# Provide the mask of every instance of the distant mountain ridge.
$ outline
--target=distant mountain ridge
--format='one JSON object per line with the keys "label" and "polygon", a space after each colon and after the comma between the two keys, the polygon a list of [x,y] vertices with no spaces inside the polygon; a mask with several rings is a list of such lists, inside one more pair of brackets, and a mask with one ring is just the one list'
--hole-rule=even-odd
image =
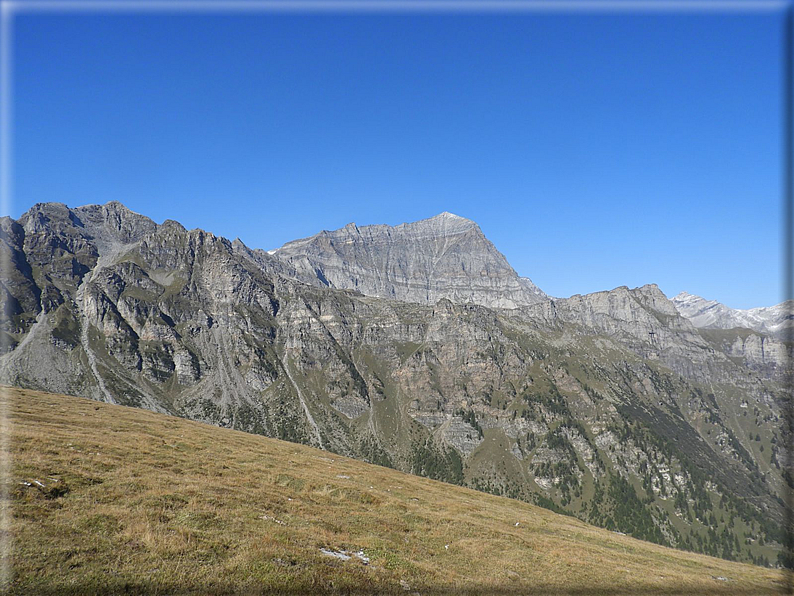
{"label": "distant mountain ridge", "polygon": [[535,304],[548,298],[530,279],[519,277],[505,258],[485,236],[474,221],[446,212],[427,219],[395,226],[381,225],[356,226],[352,223],[334,231],[323,231],[310,237],[290,242],[269,253],[287,262],[304,276],[315,277],[328,287],[356,290],[368,295],[431,305],[443,298],[459,303],[472,303],[497,308],[514,308]]}
{"label": "distant mountain ridge", "polygon": [[782,339],[785,332],[794,325],[792,314],[794,310],[794,302],[787,301],[774,306],[748,309],[733,309],[714,300],[707,300],[699,296],[682,291],[671,299],[677,310],[698,328],[721,329],[744,328],[772,335]]}

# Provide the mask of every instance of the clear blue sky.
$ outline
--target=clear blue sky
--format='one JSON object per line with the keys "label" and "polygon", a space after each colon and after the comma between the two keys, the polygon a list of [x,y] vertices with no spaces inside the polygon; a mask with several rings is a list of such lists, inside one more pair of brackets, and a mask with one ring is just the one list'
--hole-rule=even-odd
{"label": "clear blue sky", "polygon": [[741,309],[781,301],[781,14],[521,14],[462,15],[266,14],[240,15],[20,14],[15,17],[14,196],[11,215],[16,218],[36,202],[57,201],[73,206],[117,200],[159,222],[169,218],[265,249],[350,222],[400,224],[448,211],[474,219],[520,274],[528,276],[550,295],[561,296],[656,282],[669,297],[684,289]]}

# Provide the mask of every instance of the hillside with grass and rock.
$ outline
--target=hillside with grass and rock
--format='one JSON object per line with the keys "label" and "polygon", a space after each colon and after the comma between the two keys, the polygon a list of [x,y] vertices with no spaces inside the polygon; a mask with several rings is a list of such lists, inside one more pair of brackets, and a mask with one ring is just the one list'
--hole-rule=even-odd
{"label": "hillside with grass and rock", "polygon": [[419,477],[301,445],[117,405],[14,388],[0,390],[0,408],[9,415],[12,465],[8,488],[12,504],[13,576],[7,594],[284,594],[539,594],[757,595],[781,593],[786,581],[783,572],[658,546],[525,503]]}
{"label": "hillside with grass and rock", "polygon": [[792,478],[783,474],[782,412],[786,406],[785,373],[792,345],[762,330],[698,328],[653,284],[560,299],[550,297],[514,271],[473,222],[448,214],[402,226],[348,226],[266,252],[167,220],[160,225],[116,203],[73,208],[43,202],[17,220],[0,219],[0,249],[7,265],[1,293],[4,311],[0,381],[11,386],[78,396],[134,407],[313,446],[328,452],[546,507],[609,530],[667,546],[760,565],[777,565],[783,537],[784,497]]}

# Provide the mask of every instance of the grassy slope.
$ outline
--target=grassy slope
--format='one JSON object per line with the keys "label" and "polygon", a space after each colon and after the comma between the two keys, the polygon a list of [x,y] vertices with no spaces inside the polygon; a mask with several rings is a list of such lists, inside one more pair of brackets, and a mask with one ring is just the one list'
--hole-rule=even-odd
{"label": "grassy slope", "polygon": [[[397,472],[299,445],[124,407],[19,389],[2,390],[12,421],[13,594],[96,593],[334,593],[641,594],[778,594],[782,578],[779,572],[664,548],[603,530],[531,505]],[[369,566],[356,559],[343,562],[320,553],[320,548],[363,550],[372,558]],[[20,484],[37,480],[46,486],[44,490]]]}

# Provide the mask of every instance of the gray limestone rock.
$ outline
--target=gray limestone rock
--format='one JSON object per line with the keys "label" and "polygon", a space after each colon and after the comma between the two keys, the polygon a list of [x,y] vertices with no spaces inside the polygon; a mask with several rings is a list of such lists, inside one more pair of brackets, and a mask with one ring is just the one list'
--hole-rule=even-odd
{"label": "gray limestone rock", "polygon": [[273,255],[288,263],[304,277],[314,277],[329,287],[355,290],[367,295],[432,305],[443,298],[459,303],[473,303],[498,308],[514,308],[543,301],[547,296],[528,279],[519,277],[473,221],[446,212],[428,219],[396,226],[374,225],[359,227],[352,223],[336,231],[324,231],[309,238],[293,241],[274,251]]}

